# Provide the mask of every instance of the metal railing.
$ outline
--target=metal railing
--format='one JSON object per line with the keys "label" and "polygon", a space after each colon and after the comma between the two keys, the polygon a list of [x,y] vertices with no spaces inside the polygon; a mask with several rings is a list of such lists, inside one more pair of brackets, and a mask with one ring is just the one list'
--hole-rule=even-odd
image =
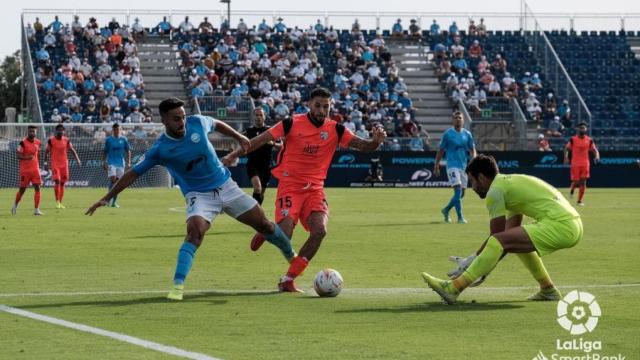
{"label": "metal railing", "polygon": [[196,112],[200,114],[210,116],[223,121],[235,127],[238,131],[242,131],[246,125],[251,123],[253,118],[254,108],[253,100],[249,97],[225,96],[205,96],[203,97],[198,97],[194,99]]}
{"label": "metal railing", "polygon": [[[432,20],[437,20],[443,30],[454,20],[462,30],[471,18],[477,21],[482,17],[490,30],[513,30],[525,28],[528,14],[523,10],[519,12],[450,12],[392,11],[357,11],[267,10],[231,10],[232,25],[237,23],[234,19],[243,18],[250,27],[258,24],[264,19],[268,19],[271,27],[281,16],[289,27],[297,26],[305,28],[319,20],[327,27],[331,25],[338,29],[350,29],[354,19],[358,19],[362,29],[390,29],[398,18],[403,19],[406,27],[409,19],[416,19],[419,26],[428,30]],[[90,15],[97,18],[99,24],[105,24],[114,17],[122,24],[131,25],[133,19],[139,18],[144,27],[152,27],[158,24],[164,15],[172,25],[177,26],[184,16],[208,16],[210,21],[219,20],[217,27],[227,16],[225,7],[214,10],[147,9],[126,9],[122,10],[108,9],[23,9],[27,22],[33,22],[36,16],[59,15],[62,23],[72,23],[74,15],[81,16],[84,23]],[[559,29],[586,30],[607,30],[640,29],[640,13],[547,13],[541,12],[536,15],[545,30]],[[51,20],[42,18],[45,25]],[[191,19],[194,23],[201,20]]]}
{"label": "metal railing", "polygon": [[43,119],[37,86],[35,78],[34,65],[23,19],[22,20],[21,45],[22,71],[23,75],[22,84],[22,114],[27,116],[30,122],[36,122],[43,123]]}
{"label": "metal railing", "polygon": [[524,4],[525,21],[524,34],[525,40],[541,65],[547,80],[551,83],[553,91],[558,99],[567,99],[572,110],[573,119],[578,122],[584,121],[589,124],[592,118],[591,112],[567,71],[537,19],[526,2]]}
{"label": "metal railing", "polygon": [[513,96],[510,100],[510,104],[512,109],[513,119],[513,124],[515,128],[517,136],[516,145],[517,148],[514,150],[527,150],[528,139],[527,138],[528,131],[527,130],[527,119],[519,104],[517,99]]}

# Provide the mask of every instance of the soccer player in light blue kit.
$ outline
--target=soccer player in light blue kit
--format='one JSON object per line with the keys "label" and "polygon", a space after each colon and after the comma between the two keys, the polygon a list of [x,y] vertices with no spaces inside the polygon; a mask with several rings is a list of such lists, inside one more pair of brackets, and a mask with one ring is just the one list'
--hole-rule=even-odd
{"label": "soccer player in light blue kit", "polygon": [[[120,127],[118,123],[114,123],[112,127],[112,135],[106,138],[104,152],[105,157],[103,164],[104,169],[108,172],[108,176],[110,181],[109,186],[109,190],[122,177],[125,171],[125,155],[127,156],[126,167],[127,169],[131,167],[131,153],[128,141],[126,137],[120,135]],[[114,196],[111,202],[112,207],[118,208],[119,206],[116,202],[118,196]]]}
{"label": "soccer player in light blue kit", "polygon": [[250,226],[258,232],[264,234],[266,240],[277,246],[288,261],[296,257],[289,239],[277,225],[267,219],[257,201],[240,189],[231,176],[229,171],[220,161],[208,138],[208,134],[213,131],[232,137],[247,151],[251,141],[225,123],[210,117],[196,115],[186,116],[182,101],[174,97],[161,101],[159,108],[165,131],[147,152],[139,163],[125,173],[107,194],[87,210],[86,215],[92,215],[98,207],[107,205],[110,200],[134,182],[137,178],[156,165],[160,165],[166,167],[179,186],[186,199],[187,235],[179,251],[174,280],[174,286],[167,297],[172,300],[183,300],[184,282],[191,268],[194,256],[214,218],[223,211],[237,220]]}
{"label": "soccer player in light blue kit", "polygon": [[465,169],[469,159],[476,157],[476,151],[472,134],[467,130],[463,128],[464,124],[462,113],[456,111],[452,116],[453,127],[446,130],[443,134],[435,160],[434,169],[433,173],[437,178],[440,174],[440,162],[443,156],[446,155],[446,169],[449,181],[454,189],[454,193],[450,201],[441,211],[444,217],[445,222],[450,223],[451,221],[449,214],[451,208],[455,208],[457,214],[458,222],[463,224],[467,222],[464,218],[462,211],[462,200],[468,181]]}

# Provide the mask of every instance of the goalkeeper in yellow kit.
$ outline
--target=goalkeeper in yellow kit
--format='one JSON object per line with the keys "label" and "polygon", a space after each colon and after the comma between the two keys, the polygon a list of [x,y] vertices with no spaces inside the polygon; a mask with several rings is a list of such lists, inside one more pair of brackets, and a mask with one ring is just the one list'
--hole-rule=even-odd
{"label": "goalkeeper in yellow kit", "polygon": [[[431,289],[438,293],[447,304],[453,304],[464,289],[481,279],[491,272],[503,255],[507,253],[515,253],[540,285],[540,291],[528,298],[532,300],[559,300],[562,296],[551,280],[540,258],[557,250],[574,247],[583,237],[582,223],[579,214],[561,194],[557,189],[536,177],[520,174],[500,175],[495,159],[491,156],[479,155],[468,164],[466,171],[473,189],[482,199],[486,199],[486,206],[490,215],[490,226],[491,234],[475,256],[470,257],[452,280],[442,280],[422,272],[423,278]],[[536,222],[522,225],[523,215],[532,218]]]}

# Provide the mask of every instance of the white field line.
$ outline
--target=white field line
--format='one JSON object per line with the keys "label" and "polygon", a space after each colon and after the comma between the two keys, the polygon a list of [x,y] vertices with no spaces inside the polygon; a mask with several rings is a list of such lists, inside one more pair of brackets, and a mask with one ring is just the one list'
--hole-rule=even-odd
{"label": "white field line", "polygon": [[[76,292],[42,292],[20,293],[0,293],[0,298],[21,297],[56,297],[93,296],[122,295],[151,294],[166,294],[168,290],[129,290],[125,291],[98,291]],[[389,295],[419,293],[429,293],[431,292],[426,286],[417,288],[344,288],[342,294],[355,294],[353,295],[368,294]],[[222,294],[220,295],[264,294],[275,293],[276,289],[263,289],[259,290],[255,289],[198,289],[194,290],[185,290],[185,293],[196,294]],[[562,289],[596,289],[619,288],[631,288],[640,287],[640,283],[628,283],[624,284],[603,284],[571,285],[557,286]],[[520,286],[518,287],[480,287],[467,289],[468,291],[479,292],[509,292],[527,290],[534,290],[535,286]],[[312,290],[309,288],[304,288],[308,292]]]}
{"label": "white field line", "polygon": [[153,342],[123,334],[89,326],[31,312],[15,308],[0,304],[0,311],[60,326],[80,331],[110,338],[152,350],[179,357],[198,360],[218,360],[218,359],[204,354],[188,351],[174,347]]}

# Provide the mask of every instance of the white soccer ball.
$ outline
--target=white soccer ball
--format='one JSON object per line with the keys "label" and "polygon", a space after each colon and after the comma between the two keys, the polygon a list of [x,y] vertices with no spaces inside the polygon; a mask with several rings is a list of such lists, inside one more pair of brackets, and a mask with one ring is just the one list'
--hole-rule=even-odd
{"label": "white soccer ball", "polygon": [[333,269],[324,269],[318,273],[315,277],[313,284],[314,289],[317,294],[322,297],[335,297],[341,292],[343,284],[343,279],[340,273]]}

